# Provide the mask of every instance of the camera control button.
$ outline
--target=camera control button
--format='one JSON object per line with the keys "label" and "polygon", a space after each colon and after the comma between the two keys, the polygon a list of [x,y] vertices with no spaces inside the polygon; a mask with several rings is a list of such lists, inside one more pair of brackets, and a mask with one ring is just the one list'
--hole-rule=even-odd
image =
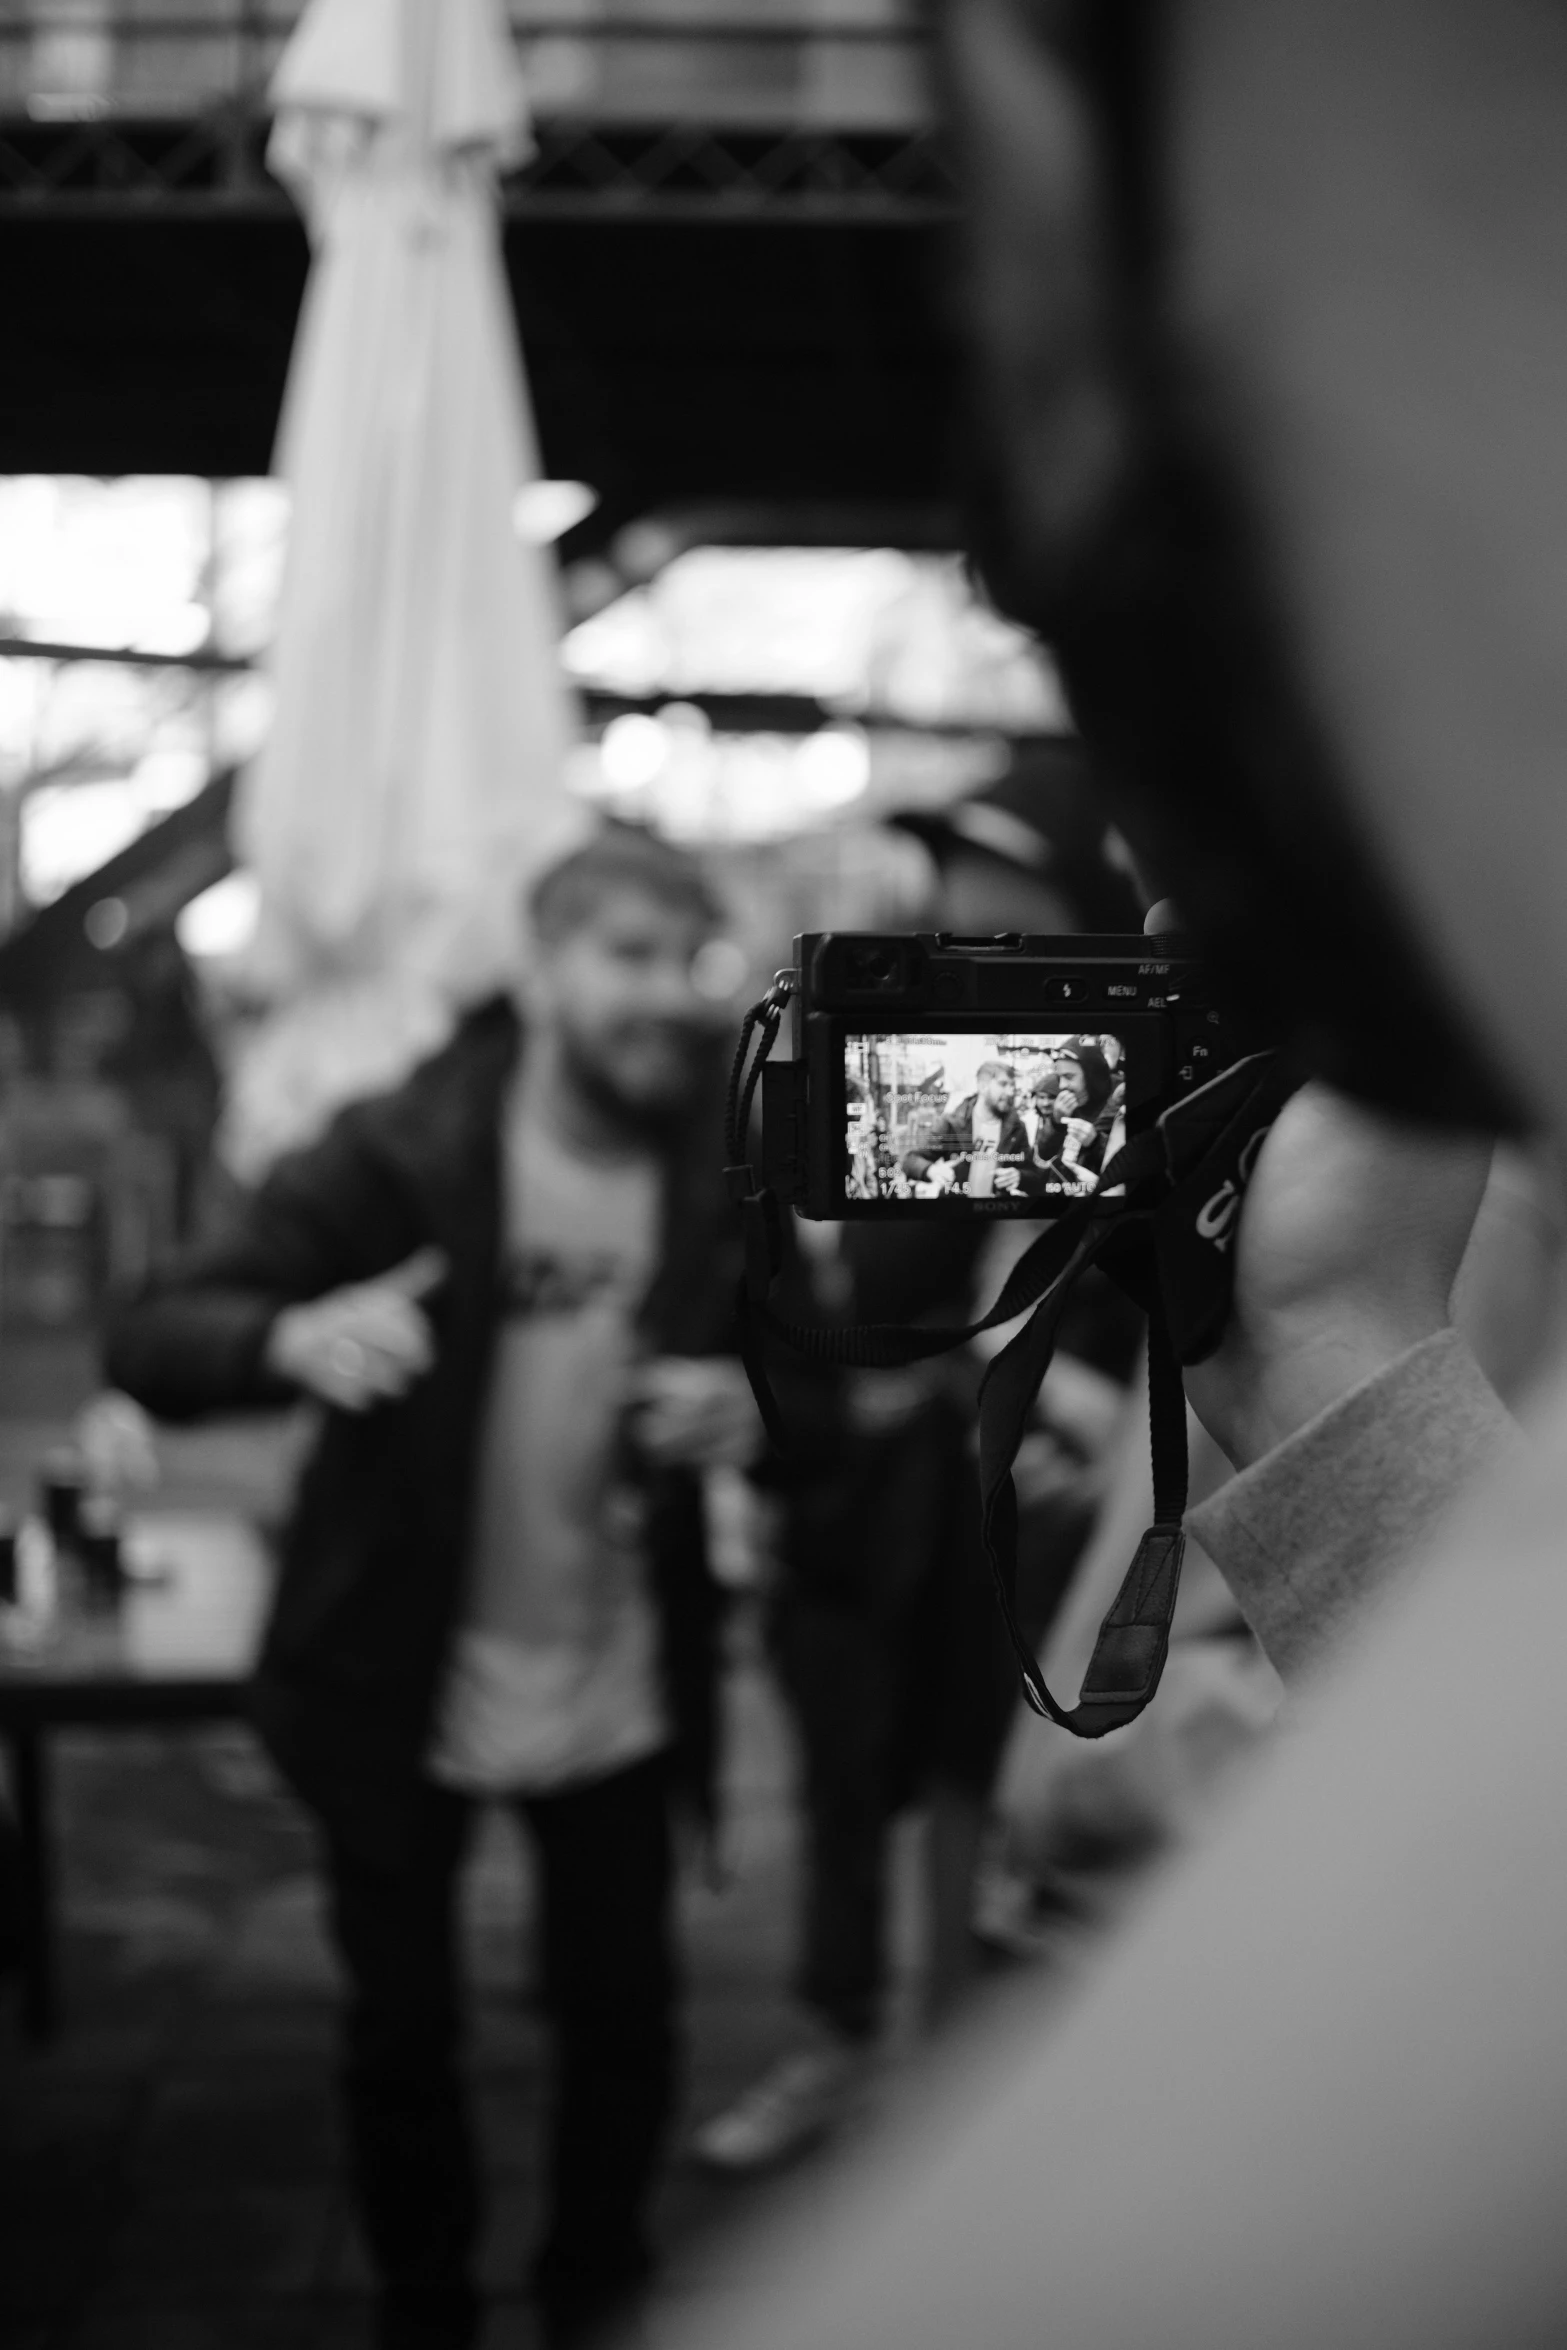
{"label": "camera control button", "polygon": [[1085,1000],[1088,992],[1086,983],[1078,978],[1054,978],[1045,980],[1042,992],[1046,1001],[1073,1002]]}
{"label": "camera control button", "polygon": [[1222,1064],[1218,1042],[1206,1020],[1200,1015],[1182,1018],[1176,1025],[1177,1082],[1182,1091],[1196,1089],[1217,1074]]}

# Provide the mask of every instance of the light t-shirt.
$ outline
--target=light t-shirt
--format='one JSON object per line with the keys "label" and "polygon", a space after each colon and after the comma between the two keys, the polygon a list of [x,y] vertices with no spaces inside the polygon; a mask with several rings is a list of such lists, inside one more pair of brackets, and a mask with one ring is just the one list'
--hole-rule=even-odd
{"label": "light t-shirt", "polygon": [[977,1096],[971,1118],[972,1149],[977,1153],[992,1153],[998,1152],[1003,1124],[1001,1115],[984,1102],[984,1098]]}
{"label": "light t-shirt", "polygon": [[572,1151],[551,1132],[525,1088],[509,1107],[505,1137],[506,1225],[501,1314],[480,1450],[468,1598],[437,1716],[429,1767],[441,1782],[479,1792],[537,1792],[605,1775],[658,1751],[668,1741],[657,1666],[657,1624],[646,1581],[641,1496],[622,1461],[625,1377],[633,1356],[632,1316],[654,1265],[660,1176],[651,1158],[602,1159]]}

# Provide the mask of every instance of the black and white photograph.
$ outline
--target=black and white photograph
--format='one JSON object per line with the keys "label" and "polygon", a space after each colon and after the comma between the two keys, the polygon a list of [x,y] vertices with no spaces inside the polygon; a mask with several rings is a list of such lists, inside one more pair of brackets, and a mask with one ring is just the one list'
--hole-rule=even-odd
{"label": "black and white photograph", "polygon": [[1567,2343],[1567,1704],[1567,7],[1562,0],[0,0],[0,2350],[1558,2350]]}

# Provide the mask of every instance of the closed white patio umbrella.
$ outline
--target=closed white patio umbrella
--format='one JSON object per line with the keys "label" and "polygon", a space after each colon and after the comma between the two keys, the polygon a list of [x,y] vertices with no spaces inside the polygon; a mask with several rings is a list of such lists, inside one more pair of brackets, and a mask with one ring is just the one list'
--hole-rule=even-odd
{"label": "closed white patio umbrella", "polygon": [[527,872],[570,833],[563,776],[573,717],[558,666],[550,559],[513,528],[518,490],[538,475],[533,430],[501,253],[495,174],[528,149],[526,101],[500,0],[311,0],[275,76],[271,162],[302,203],[314,247],[275,461],[291,492],[291,538],[272,667],[276,707],[267,743],[240,786],[235,849],[261,883],[261,917],[250,970],[272,1008],[238,1060],[227,1118],[227,1156],[246,1175],[313,1133],[343,1099],[393,1082],[448,1031],[458,1010],[503,982],[515,959],[517,900]]}

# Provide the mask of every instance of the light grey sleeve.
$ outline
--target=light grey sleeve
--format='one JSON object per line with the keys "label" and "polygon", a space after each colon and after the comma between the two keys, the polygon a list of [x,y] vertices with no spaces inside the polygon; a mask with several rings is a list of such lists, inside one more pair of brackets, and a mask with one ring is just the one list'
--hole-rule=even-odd
{"label": "light grey sleeve", "polygon": [[1473,1478],[1523,1445],[1522,1435],[1455,1330],[1425,1340],[1334,1404],[1190,1513],[1188,1529],[1218,1565],[1272,1664],[1288,1682],[1331,1650],[1365,1606],[1389,1584]]}

